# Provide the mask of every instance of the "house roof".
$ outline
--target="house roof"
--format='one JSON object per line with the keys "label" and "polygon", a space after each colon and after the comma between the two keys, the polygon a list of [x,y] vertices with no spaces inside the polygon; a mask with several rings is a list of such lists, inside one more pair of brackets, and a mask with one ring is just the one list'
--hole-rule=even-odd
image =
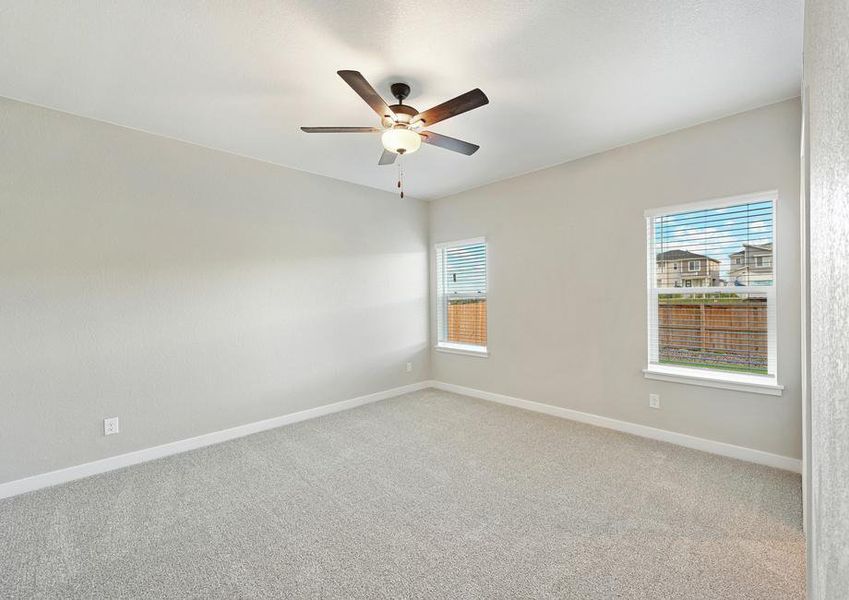
{"label": "house roof", "polygon": [[758,250],[766,252],[772,252],[773,246],[773,242],[762,244],[755,244],[743,243],[743,249],[733,253],[729,256],[733,256],[739,254],[743,254],[747,248],[749,249]]}
{"label": "house roof", "polygon": [[671,261],[687,259],[706,259],[714,262],[719,263],[720,261],[705,255],[698,254],[683,250],[675,249],[656,254],[657,256],[657,261]]}

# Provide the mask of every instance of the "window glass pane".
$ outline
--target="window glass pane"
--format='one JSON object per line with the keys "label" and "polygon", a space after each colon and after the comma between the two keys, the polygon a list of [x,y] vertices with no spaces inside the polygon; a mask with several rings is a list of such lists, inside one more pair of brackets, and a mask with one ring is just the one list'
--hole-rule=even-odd
{"label": "window glass pane", "polygon": [[764,374],[768,373],[768,310],[766,294],[736,294],[731,287],[728,293],[703,293],[658,294],[658,363],[717,370]]}
{"label": "window glass pane", "polygon": [[447,314],[447,336],[445,341],[452,343],[466,344],[480,346],[487,346],[486,334],[487,330],[487,323],[486,298],[473,300],[449,298]]}
{"label": "window glass pane", "polygon": [[487,311],[486,244],[482,241],[442,246],[437,248],[437,283],[438,305],[437,314],[439,342],[487,347]]}
{"label": "window glass pane", "polygon": [[[654,240],[659,287],[730,286],[772,285],[773,219],[773,202],[769,200],[734,206],[683,212],[653,218]],[[678,268],[685,260],[687,265],[686,271]],[[699,275],[691,276],[696,270]]]}
{"label": "window glass pane", "polygon": [[485,293],[486,289],[486,261],[485,244],[480,243],[471,245],[462,246],[445,249],[446,293],[450,295],[472,296]]}
{"label": "window glass pane", "polygon": [[656,270],[648,279],[654,290],[650,293],[649,364],[684,366],[712,371],[738,372],[774,376],[776,363],[774,321],[773,199],[767,199],[717,207],[688,210],[650,218],[650,266]]}

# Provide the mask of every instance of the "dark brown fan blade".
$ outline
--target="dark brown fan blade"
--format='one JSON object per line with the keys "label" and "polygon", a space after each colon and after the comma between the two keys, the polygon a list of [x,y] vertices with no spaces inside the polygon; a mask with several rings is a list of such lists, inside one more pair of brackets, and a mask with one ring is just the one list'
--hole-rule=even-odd
{"label": "dark brown fan blade", "polygon": [[384,150],[379,160],[378,165],[382,166],[385,165],[390,165],[394,163],[397,157],[397,154],[386,150]]}
{"label": "dark brown fan blade", "polygon": [[479,146],[465,141],[423,130],[420,134],[424,142],[429,144],[460,153],[466,155],[473,155],[479,148]]}
{"label": "dark brown fan blade", "polygon": [[367,133],[380,131],[380,129],[375,127],[301,127],[301,130],[308,133]]}
{"label": "dark brown fan blade", "polygon": [[425,126],[430,126],[436,123],[479,107],[488,104],[488,99],[484,93],[479,89],[475,89],[453,99],[420,113],[413,118],[412,122],[424,121]]}
{"label": "dark brown fan blade", "polygon": [[394,114],[382,98],[358,71],[346,70],[340,70],[337,73],[379,116],[389,118],[394,120]]}

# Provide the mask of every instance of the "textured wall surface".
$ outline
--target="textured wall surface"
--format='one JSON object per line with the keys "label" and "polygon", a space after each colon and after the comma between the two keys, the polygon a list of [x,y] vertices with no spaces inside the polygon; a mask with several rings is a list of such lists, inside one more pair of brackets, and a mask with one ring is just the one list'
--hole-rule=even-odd
{"label": "textured wall surface", "polygon": [[[11,101],[0,99],[0,482],[160,444],[399,386],[427,378],[427,204],[390,194]],[[121,435],[103,437],[101,420],[109,415],[121,417]],[[403,371],[406,360],[414,363],[413,373]]]}
{"label": "textured wall surface", "polygon": [[[432,370],[435,379],[793,457],[801,458],[799,195],[800,101],[790,100],[432,202],[430,239],[433,243],[487,235],[489,270],[489,359],[432,352]],[[641,371],[647,363],[646,256],[645,209],[767,190],[778,190],[777,217],[778,378],[786,388],[782,397],[769,396],[645,379]],[[662,410],[648,408],[648,393],[660,393]],[[538,310],[540,300],[555,309]]]}
{"label": "textured wall surface", "polygon": [[809,0],[806,4],[805,61],[805,84],[808,90],[810,218],[811,310],[811,378],[813,547],[815,564],[811,576],[817,600],[843,600],[849,596],[849,2],[845,0]]}

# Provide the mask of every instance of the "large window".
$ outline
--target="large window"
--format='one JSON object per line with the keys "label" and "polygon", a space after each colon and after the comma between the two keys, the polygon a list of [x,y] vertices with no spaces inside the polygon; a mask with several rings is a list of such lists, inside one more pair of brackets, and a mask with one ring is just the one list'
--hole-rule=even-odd
{"label": "large window", "polygon": [[482,238],[440,244],[436,246],[437,306],[438,349],[481,355],[487,355],[487,262],[486,241]]}
{"label": "large window", "polygon": [[[776,323],[774,257],[774,193],[768,193],[647,212],[649,275],[648,303],[649,317],[647,377],[692,382],[780,394],[781,387],[777,383]],[[703,266],[697,277],[676,268],[678,264],[691,265],[695,262]]]}

